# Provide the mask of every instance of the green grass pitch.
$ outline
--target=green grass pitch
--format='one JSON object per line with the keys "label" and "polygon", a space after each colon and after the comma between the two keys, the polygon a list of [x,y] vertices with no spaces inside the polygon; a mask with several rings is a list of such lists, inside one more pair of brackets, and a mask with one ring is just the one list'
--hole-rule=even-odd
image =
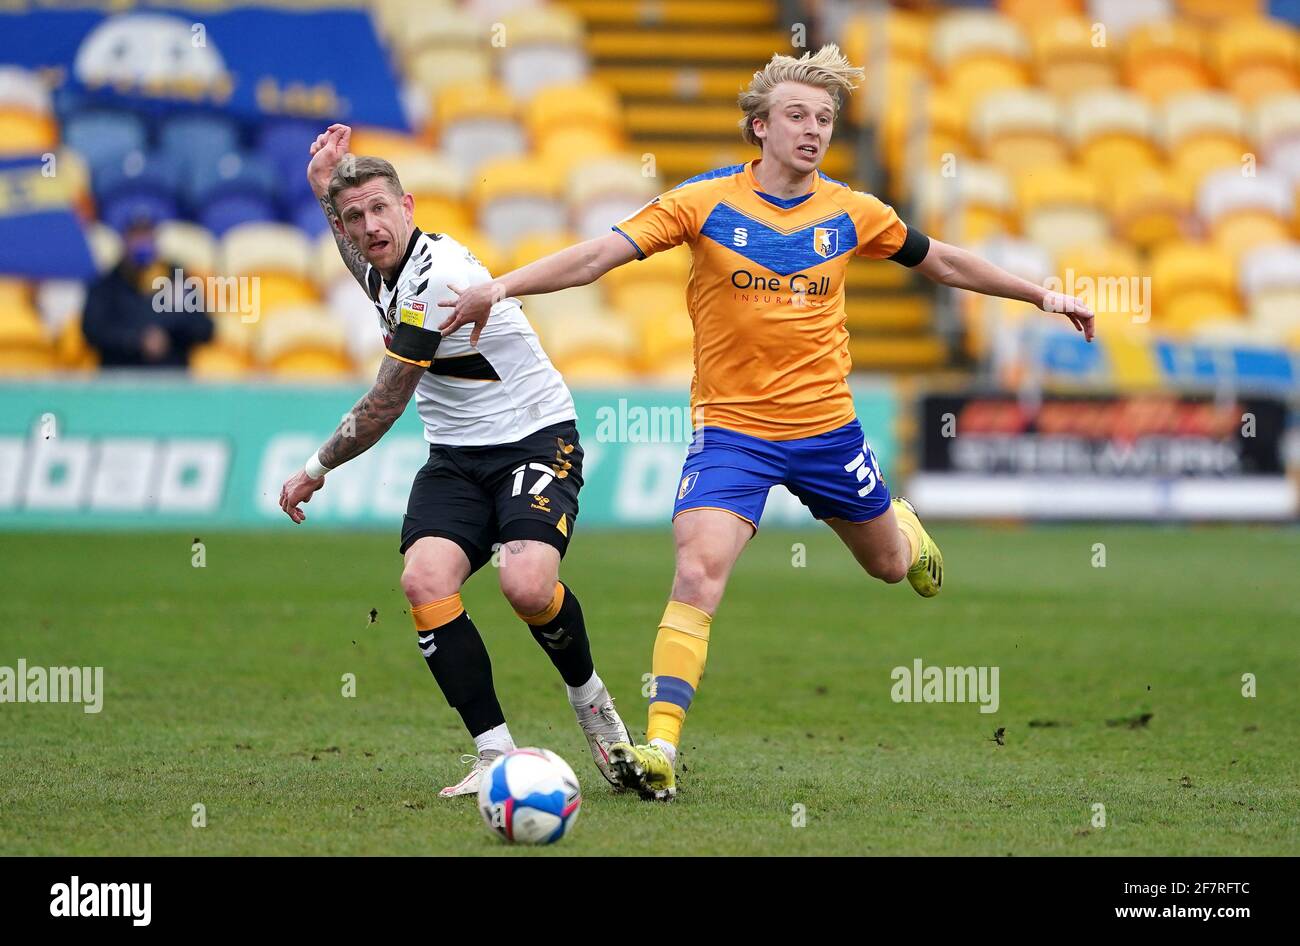
{"label": "green grass pitch", "polygon": [[[487,832],[471,799],[440,800],[435,790],[459,776],[458,755],[472,747],[421,660],[399,585],[395,536],[315,531],[309,522],[294,533],[205,534],[206,567],[191,567],[191,534],[1,535],[0,666],[104,666],[105,698],[98,716],[69,705],[0,703],[0,854],[807,854],[1300,854],[1300,570],[1300,531],[1262,528],[1206,528],[937,526],[947,565],[945,593],[933,602],[866,578],[828,530],[763,531],[742,559],[714,625],[708,670],[685,730],[679,799],[668,806],[612,794],[595,770],[550,664],[500,597],[490,566],[469,582],[465,600],[492,653],[498,691],[517,742],[550,747],[570,761],[584,784],[584,805],[573,834],[552,849],[509,848]],[[598,665],[636,737],[645,731],[642,680],[671,577],[672,540],[666,531],[579,532],[562,573],[583,601]],[[973,704],[894,703],[890,670],[920,657],[927,665],[998,666],[1001,704],[993,715]],[[356,674],[356,697],[343,697],[343,674]],[[192,827],[194,805],[205,805],[207,827]],[[1256,697],[1241,694],[1246,672],[1257,677]],[[1105,544],[1106,567],[1093,567],[1095,542]],[[1106,827],[1093,825],[1095,804],[1105,805]]]}

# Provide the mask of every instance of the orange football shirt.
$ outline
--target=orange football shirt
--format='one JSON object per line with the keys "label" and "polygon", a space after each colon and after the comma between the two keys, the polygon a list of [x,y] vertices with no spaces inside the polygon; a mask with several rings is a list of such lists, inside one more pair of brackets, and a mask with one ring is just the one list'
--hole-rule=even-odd
{"label": "orange football shirt", "polygon": [[694,426],[718,426],[769,440],[787,440],[817,435],[838,428],[855,417],[847,376],[851,367],[844,300],[844,272],[851,257],[889,258],[902,248],[908,229],[889,205],[818,173],[809,196],[778,201],[761,195],[751,162],[701,174],[656,198],[613,228],[632,242],[642,258],[685,242],[691,246],[692,264],[686,290],[687,306],[694,330],[694,375],[690,394]]}

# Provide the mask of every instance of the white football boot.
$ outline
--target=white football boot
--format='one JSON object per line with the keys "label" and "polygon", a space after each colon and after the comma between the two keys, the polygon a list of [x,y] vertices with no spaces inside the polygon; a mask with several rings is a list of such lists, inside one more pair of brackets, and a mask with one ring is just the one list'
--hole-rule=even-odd
{"label": "white football boot", "polygon": [[614,744],[630,742],[627,730],[614,706],[614,701],[606,688],[602,688],[594,699],[588,704],[573,707],[578,721],[588,742],[594,762],[606,780],[618,790],[622,788],[610,764],[610,749]]}
{"label": "white football boot", "polygon": [[504,753],[500,750],[484,750],[478,755],[464,754],[461,758],[461,764],[473,763],[472,768],[458,783],[443,788],[439,793],[440,797],[448,798],[464,795],[477,795],[482,777],[495,760]]}

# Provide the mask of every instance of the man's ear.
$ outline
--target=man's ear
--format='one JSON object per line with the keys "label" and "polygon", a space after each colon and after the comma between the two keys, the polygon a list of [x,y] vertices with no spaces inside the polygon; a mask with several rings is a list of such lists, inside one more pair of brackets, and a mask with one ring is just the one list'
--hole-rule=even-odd
{"label": "man's ear", "polygon": [[402,203],[404,210],[404,215],[407,223],[413,226],[414,196],[410,193],[405,193],[402,199]]}
{"label": "man's ear", "polygon": [[751,122],[751,129],[754,135],[762,142],[766,137],[767,133],[767,129],[765,120],[759,117],[755,117]]}

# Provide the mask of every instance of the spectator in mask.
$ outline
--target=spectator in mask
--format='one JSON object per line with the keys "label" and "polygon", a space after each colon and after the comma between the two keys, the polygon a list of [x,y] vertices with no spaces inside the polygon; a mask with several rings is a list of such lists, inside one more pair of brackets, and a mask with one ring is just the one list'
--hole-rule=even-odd
{"label": "spectator in mask", "polygon": [[[206,312],[185,312],[182,306],[160,302],[176,298],[181,290],[175,275],[180,268],[158,258],[154,220],[145,217],[133,219],[123,233],[124,251],[122,259],[114,269],[100,277],[88,290],[83,317],[83,332],[89,344],[97,350],[103,367],[187,367],[191,349],[211,339],[214,329],[212,320]],[[166,283],[155,283],[160,277],[166,278]]]}

